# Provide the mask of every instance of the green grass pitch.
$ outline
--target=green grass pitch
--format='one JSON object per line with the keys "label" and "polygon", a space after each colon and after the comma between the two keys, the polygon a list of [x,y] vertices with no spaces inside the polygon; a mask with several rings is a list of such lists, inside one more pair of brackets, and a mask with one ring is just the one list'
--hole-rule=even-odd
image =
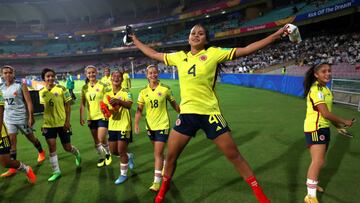
{"label": "green grass pitch", "polygon": [[[232,130],[233,137],[243,155],[248,161],[254,170],[265,192],[274,203],[291,203],[302,202],[306,192],[305,180],[307,168],[310,162],[309,152],[305,146],[305,141],[303,133],[303,123],[306,105],[304,99],[285,95],[269,91],[222,84],[217,84],[217,90],[222,111]],[[114,181],[119,174],[119,161],[115,156],[110,167],[96,168],[97,154],[88,128],[79,125],[79,98],[72,106],[72,115],[71,120],[73,132],[72,139],[72,144],[79,148],[82,156],[82,168],[77,170],[74,158],[71,154],[64,152],[58,139],[58,151],[59,161],[63,176],[56,183],[48,183],[47,179],[51,173],[51,169],[48,158],[42,166],[36,167],[36,150],[22,135],[18,135],[18,159],[32,166],[39,178],[35,185],[28,184],[24,175],[20,173],[13,177],[0,180],[0,202],[84,202],[88,203],[93,202],[152,202],[155,194],[147,190],[153,180],[153,149],[145,132],[144,118],[142,121],[142,131],[140,135],[134,135],[134,141],[129,148],[135,155],[135,168],[127,182],[119,186],[114,185]],[[256,202],[249,187],[240,177],[231,165],[211,141],[206,139],[203,133],[199,132],[185,149],[178,161],[177,170],[173,179],[173,184],[166,198],[167,202],[185,203],[190,202],[230,202],[249,203]],[[336,203],[341,202],[352,203],[359,202],[360,196],[358,184],[360,177],[360,125],[356,124],[351,130],[355,135],[355,139],[348,139],[337,134],[332,127],[331,143],[328,153],[326,167],[321,171],[320,183],[325,189],[325,193],[319,195],[319,201],[329,203]],[[335,104],[333,112],[344,117],[360,119],[359,112],[354,108]],[[132,108],[134,114],[138,92],[148,81],[141,79],[132,81],[134,88],[131,89],[135,101]],[[47,151],[47,146],[44,138],[40,133],[40,128],[42,121],[42,116],[38,115],[35,126],[37,136]],[[164,83],[170,85],[179,103],[179,86],[177,81],[163,80]],[[172,125],[176,118],[176,112],[170,108]],[[80,92],[82,82],[77,82],[75,91]]]}

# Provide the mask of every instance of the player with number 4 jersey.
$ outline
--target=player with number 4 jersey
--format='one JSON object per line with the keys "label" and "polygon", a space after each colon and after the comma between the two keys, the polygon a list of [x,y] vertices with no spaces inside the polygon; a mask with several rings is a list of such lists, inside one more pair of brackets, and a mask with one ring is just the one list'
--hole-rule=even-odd
{"label": "player with number 4 jersey", "polygon": [[259,202],[264,203],[269,202],[258,183],[249,165],[239,152],[236,145],[231,136],[230,130],[225,120],[220,111],[217,97],[215,91],[215,86],[220,63],[234,59],[237,57],[248,55],[268,45],[285,34],[285,29],[281,28],[276,32],[263,39],[244,47],[232,48],[208,47],[209,37],[208,33],[203,25],[197,24],[191,30],[188,40],[191,50],[188,52],[180,51],[172,53],[161,53],[144,44],[133,34],[130,35],[135,45],[146,55],[153,59],[163,62],[169,66],[176,66],[178,70],[181,100],[180,107],[180,115],[176,122],[176,125],[170,133],[168,145],[168,153],[166,159],[165,171],[161,187],[155,199],[156,203],[164,201],[165,195],[170,186],[170,181],[175,168],[176,161],[183,149],[200,128],[204,130],[208,138],[212,140],[224,154],[234,165],[236,169],[247,182],[253,190],[255,195]]}

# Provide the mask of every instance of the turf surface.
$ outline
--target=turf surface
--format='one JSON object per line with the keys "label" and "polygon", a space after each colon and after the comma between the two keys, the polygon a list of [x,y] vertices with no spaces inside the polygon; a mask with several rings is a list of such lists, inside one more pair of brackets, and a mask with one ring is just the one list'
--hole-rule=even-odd
{"label": "turf surface", "polygon": [[[266,193],[274,203],[286,203],[303,202],[303,198],[306,193],[305,181],[306,173],[310,160],[303,133],[303,122],[305,114],[305,99],[280,94],[274,92],[230,85],[218,84],[217,89],[222,111],[232,130],[233,136],[241,152],[251,165]],[[51,167],[47,159],[41,167],[36,166],[36,150],[22,135],[18,135],[18,159],[30,164],[34,169],[38,177],[38,182],[33,186],[27,183],[24,175],[20,173],[13,177],[0,180],[0,201],[5,202],[116,202],[152,202],[155,194],[147,191],[153,180],[153,149],[145,133],[144,119],[141,120],[142,131],[140,135],[134,135],[134,141],[130,146],[131,152],[135,153],[135,168],[127,182],[119,186],[114,185],[114,181],[119,174],[119,161],[114,156],[112,165],[101,169],[96,167],[97,154],[88,128],[79,125],[79,98],[72,106],[72,117],[71,121],[73,130],[72,143],[80,149],[82,157],[82,168],[77,170],[74,158],[71,154],[64,152],[58,139],[58,151],[59,161],[63,176],[56,183],[48,183],[47,179],[51,173]],[[245,203],[256,202],[249,187],[240,177],[232,166],[210,141],[206,139],[203,133],[199,132],[195,138],[188,145],[179,159],[176,173],[173,179],[173,184],[166,198],[167,202],[238,202]],[[360,125],[355,125],[351,130],[357,137],[353,139],[348,139],[338,135],[332,127],[332,139],[327,158],[328,162],[321,173],[320,183],[325,189],[325,193],[319,196],[319,201],[329,203],[336,202],[359,202],[360,197],[358,183],[360,176],[359,170],[360,164]],[[359,113],[353,108],[341,105],[334,105],[333,113],[349,118],[354,117],[360,119]],[[133,87],[131,91],[135,100],[140,89],[146,84],[147,80],[132,80]],[[42,121],[42,116],[37,116],[35,125],[36,133],[43,145],[47,149],[44,137],[40,135],[40,128]],[[177,81],[162,80],[172,87],[175,97],[179,101],[179,86]],[[176,112],[170,108],[172,124],[176,118]],[[79,92],[81,84],[77,82],[75,92]],[[134,116],[136,103],[132,106]]]}

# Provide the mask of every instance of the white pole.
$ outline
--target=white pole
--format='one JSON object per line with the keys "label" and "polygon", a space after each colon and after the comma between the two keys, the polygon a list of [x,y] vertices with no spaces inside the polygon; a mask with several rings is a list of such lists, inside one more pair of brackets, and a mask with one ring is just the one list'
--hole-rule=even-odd
{"label": "white pole", "polygon": [[132,78],[134,78],[134,65],[133,60],[131,60],[131,64],[132,72]]}
{"label": "white pole", "polygon": [[172,73],[172,77],[175,81],[175,68],[176,67],[172,66],[172,71],[173,75]]}

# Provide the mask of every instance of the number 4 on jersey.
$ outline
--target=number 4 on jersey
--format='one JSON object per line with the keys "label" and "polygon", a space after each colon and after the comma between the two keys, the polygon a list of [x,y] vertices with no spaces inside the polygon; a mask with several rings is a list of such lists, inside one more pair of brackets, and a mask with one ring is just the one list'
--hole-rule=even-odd
{"label": "number 4 on jersey", "polygon": [[188,74],[192,74],[195,78],[196,74],[196,65],[195,64],[188,70]]}

